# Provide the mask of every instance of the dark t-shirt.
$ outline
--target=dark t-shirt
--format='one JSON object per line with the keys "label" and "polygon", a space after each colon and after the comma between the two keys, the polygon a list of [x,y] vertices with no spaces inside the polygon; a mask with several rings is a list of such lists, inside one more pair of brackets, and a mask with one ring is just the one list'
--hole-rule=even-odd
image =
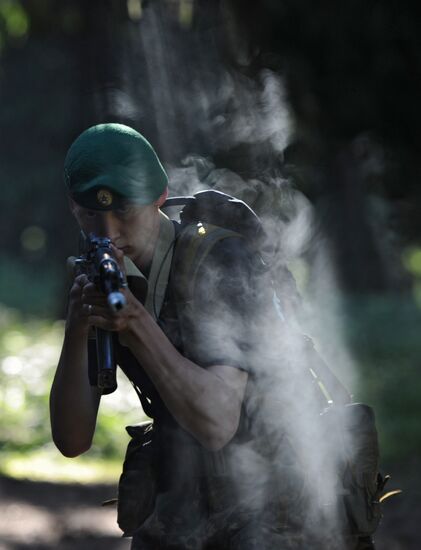
{"label": "dark t-shirt", "polygon": [[[213,365],[225,365],[241,369],[252,375],[256,366],[251,364],[249,351],[253,344],[253,325],[258,318],[264,302],[262,293],[268,295],[270,289],[264,284],[265,268],[259,256],[248,247],[244,239],[229,237],[216,243],[198,269],[193,289],[192,312],[180,328],[172,278],[177,275],[172,271],[168,285],[165,300],[157,323],[176,348],[185,356],[203,368]],[[136,385],[151,404],[151,417],[166,415],[166,407],[146,373],[128,348],[121,345],[116,334],[114,344],[117,363],[131,381]],[[96,340],[89,340],[89,376],[91,385],[96,385],[97,379]],[[144,297],[134,291],[137,298],[144,302]]]}
{"label": "dark t-shirt", "polygon": [[[218,550],[228,548],[231,531],[249,523],[249,515],[238,509],[238,499],[234,490],[232,468],[236,460],[231,460],[231,451],[251,440],[245,402],[243,403],[239,427],[231,442],[222,451],[214,452],[205,450],[196,439],[177,424],[147,375],[128,348],[121,345],[115,336],[116,361],[128,377],[140,390],[150,407],[144,407],[146,413],[154,418],[157,446],[159,450],[157,460],[157,496],[154,511],[134,535],[132,548],[153,549],[158,548],[205,548],[203,541],[215,539]],[[216,243],[205,258],[196,275],[190,314],[180,323],[176,301],[180,295],[176,286],[177,273],[172,269],[165,299],[158,321],[160,327],[175,347],[185,356],[203,368],[218,364],[241,369],[249,374],[248,393],[260,367],[252,359],[255,334],[254,328],[272,295],[271,287],[267,280],[265,267],[259,256],[249,248],[245,239],[230,236]],[[91,342],[89,367],[91,383],[95,384],[96,375],[95,347]]]}

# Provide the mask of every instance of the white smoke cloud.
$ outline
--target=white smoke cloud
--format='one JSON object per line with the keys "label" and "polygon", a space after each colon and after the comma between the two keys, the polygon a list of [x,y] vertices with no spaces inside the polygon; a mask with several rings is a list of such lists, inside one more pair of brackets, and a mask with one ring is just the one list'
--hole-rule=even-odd
{"label": "white smoke cloud", "polygon": [[[196,156],[186,159],[185,164],[172,172],[171,178],[177,189],[189,194],[205,188],[214,188],[244,200],[251,206],[257,205],[265,230],[275,244],[276,256],[271,258],[273,267],[272,276],[277,280],[275,286],[281,299],[281,306],[289,327],[279,320],[272,304],[268,280],[262,277],[258,291],[266,302],[264,313],[256,317],[253,327],[253,347],[248,352],[248,361],[260,372],[255,381],[250,382],[244,408],[256,423],[252,428],[255,439],[251,444],[233,444],[229,449],[229,458],[237,483],[239,502],[251,510],[258,510],[265,501],[272,499],[276,506],[291,508],[297,520],[305,524],[309,541],[317,538],[322,525],[323,536],[331,537],[340,548],[339,534],[336,529],[337,499],[341,489],[338,476],[344,451],[320,414],[329,405],[310,369],[316,370],[313,357],[301,335],[308,332],[316,337],[333,367],[350,382],[355,382],[354,366],[344,346],[340,316],[341,302],[337,291],[334,270],[326,243],[319,233],[312,206],[308,200],[285,180],[278,178],[268,183],[254,179],[246,181],[228,169],[216,169],[210,160]],[[233,337],[232,326],[239,334],[249,331],[249,319],[243,319],[216,299],[209,298],[218,311],[208,312],[204,328],[207,341],[219,346],[223,356],[241,357],[242,350],[235,347],[238,341]],[[285,268],[296,259],[304,257],[310,250],[312,254],[311,277],[311,293],[304,302],[296,295],[290,279],[285,280]],[[208,293],[220,285],[217,273],[208,272]],[[270,460],[265,456],[269,449]]]}
{"label": "white smoke cloud", "polygon": [[[288,325],[296,330],[289,330],[276,314],[273,304],[273,291],[264,276],[258,281],[265,311],[253,320],[253,344],[246,359],[259,373],[255,381],[250,378],[244,406],[255,424],[251,427],[254,438],[247,444],[237,443],[228,447],[229,461],[237,479],[238,497],[244,505],[258,510],[269,497],[276,506],[291,508],[314,537],[320,531],[334,530],[338,472],[340,457],[336,443],[326,431],[320,413],[327,403],[310,369],[314,364],[298,330],[315,334],[325,350],[326,341],[330,343],[326,354],[335,368],[340,364],[353,368],[342,342],[341,325],[337,317],[340,306],[330,254],[318,231],[311,205],[306,198],[281,177],[269,177],[270,167],[253,179],[246,179],[231,171],[214,165],[211,159],[191,155],[179,166],[168,166],[171,195],[188,195],[204,189],[213,188],[240,198],[257,211],[275,249],[272,275]],[[274,155],[281,155],[291,137],[292,125],[281,78],[270,71],[263,71],[257,81],[222,70],[216,76],[198,63],[197,72],[181,90],[183,78],[169,80],[175,64],[183,76],[186,59],[177,59],[177,51],[165,51],[157,13],[151,9],[144,17],[140,41],[147,52],[146,69],[151,82],[156,83],[151,89],[161,148],[167,158],[175,158],[170,153],[178,148],[179,129],[174,111],[173,95],[179,95],[183,104],[184,130],[192,135],[205,135],[211,151],[230,151],[245,144],[250,149],[266,143]],[[208,312],[204,325],[207,341],[213,342],[228,356],[241,357],[242,351],[232,334],[233,326],[238,333],[249,331],[250,319],[242,319],[213,296],[211,290],[218,287],[218,273],[208,273],[208,303],[215,303],[216,311]],[[310,274],[311,294],[303,308],[287,268],[296,258],[306,262]]]}

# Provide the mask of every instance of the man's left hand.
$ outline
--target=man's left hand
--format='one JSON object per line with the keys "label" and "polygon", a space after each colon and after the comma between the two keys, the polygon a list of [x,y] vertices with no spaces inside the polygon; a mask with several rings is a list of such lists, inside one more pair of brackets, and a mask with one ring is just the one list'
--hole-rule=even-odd
{"label": "man's left hand", "polygon": [[[88,319],[89,325],[94,326],[109,331],[123,332],[129,329],[130,325],[134,320],[138,319],[144,309],[142,305],[128,288],[121,288],[120,291],[126,298],[126,305],[120,310],[116,312],[108,305],[106,296],[102,292],[98,290],[94,283],[88,283],[83,289],[82,300],[84,311]],[[124,254],[112,244],[111,246],[115,258],[119,264],[120,268],[124,274]]]}

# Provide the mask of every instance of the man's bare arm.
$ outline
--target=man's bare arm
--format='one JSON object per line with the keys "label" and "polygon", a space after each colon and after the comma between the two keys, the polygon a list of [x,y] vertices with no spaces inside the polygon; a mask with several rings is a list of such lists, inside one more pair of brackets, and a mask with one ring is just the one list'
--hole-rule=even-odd
{"label": "man's bare arm", "polygon": [[90,448],[96,424],[96,419],[100,398],[98,390],[89,385],[88,375],[87,341],[89,328],[87,316],[84,312],[81,297],[84,285],[88,282],[85,276],[80,276],[75,281],[70,292],[69,307],[64,340],[61,354],[50,395],[50,416],[53,440],[60,451],[66,456],[73,457],[81,454]]}
{"label": "man's bare arm", "polygon": [[180,425],[189,432],[205,447],[211,450],[217,450],[223,447],[234,435],[238,427],[243,399],[248,377],[247,372],[225,365],[215,365],[204,369],[180,354],[145,309],[130,292],[126,291],[128,305],[123,311],[117,314],[110,313],[100,300],[87,297],[87,303],[94,301],[91,323],[101,328],[120,332],[122,338],[147,373],[169,410]]}
{"label": "man's bare arm", "polygon": [[202,445],[210,450],[219,450],[233,437],[238,427],[243,399],[248,377],[247,372],[225,365],[215,365],[204,369],[180,354],[145,311],[139,316],[142,320],[134,324],[127,338],[131,350],[148,374],[164,402],[180,425],[198,439]]}

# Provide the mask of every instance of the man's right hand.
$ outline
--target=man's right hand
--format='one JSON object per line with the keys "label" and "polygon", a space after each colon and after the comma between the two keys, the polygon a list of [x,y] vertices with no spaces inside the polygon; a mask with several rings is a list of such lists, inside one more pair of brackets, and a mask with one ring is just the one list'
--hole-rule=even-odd
{"label": "man's right hand", "polygon": [[89,307],[83,301],[83,293],[85,287],[91,284],[86,274],[81,274],[76,276],[69,293],[68,311],[67,314],[66,329],[72,329],[76,328],[83,332],[89,330]]}

